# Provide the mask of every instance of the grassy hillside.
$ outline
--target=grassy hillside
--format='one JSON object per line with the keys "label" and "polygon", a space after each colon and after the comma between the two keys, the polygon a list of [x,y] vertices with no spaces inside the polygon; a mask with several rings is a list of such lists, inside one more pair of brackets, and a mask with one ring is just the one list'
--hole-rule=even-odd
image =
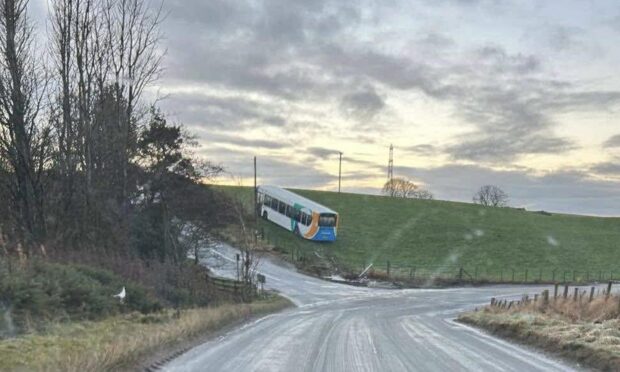
{"label": "grassy hillside", "polygon": [[[270,223],[261,223],[267,236],[283,250],[298,249],[302,252],[329,257],[340,267],[356,272],[369,263],[373,263],[378,271],[385,271],[389,260],[392,273],[400,271],[411,275],[414,268],[417,272],[464,267],[469,275],[496,277],[511,281],[514,269],[515,280],[537,280],[541,274],[543,280],[561,280],[565,277],[569,280],[609,278],[611,274],[620,278],[620,218],[604,218],[556,214],[550,215],[508,208],[491,208],[465,203],[390,198],[378,196],[299,190],[294,191],[340,212],[341,219],[338,238],[335,243],[325,244],[304,241]],[[229,191],[250,200],[252,188],[238,188],[230,187]]]}

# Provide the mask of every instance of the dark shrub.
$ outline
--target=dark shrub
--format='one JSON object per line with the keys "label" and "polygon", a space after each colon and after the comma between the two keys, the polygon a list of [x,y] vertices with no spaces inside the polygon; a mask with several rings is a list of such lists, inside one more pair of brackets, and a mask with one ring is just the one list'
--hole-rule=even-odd
{"label": "dark shrub", "polygon": [[[0,301],[10,308],[16,325],[21,331],[50,320],[78,320],[89,319],[93,320],[123,312],[136,311],[147,313],[161,309],[159,302],[143,288],[125,280],[107,271],[86,266],[51,263],[43,261],[34,261],[22,267],[13,267],[10,273],[4,262],[0,262]],[[120,303],[119,299],[112,296],[126,286],[127,297],[124,304]]]}

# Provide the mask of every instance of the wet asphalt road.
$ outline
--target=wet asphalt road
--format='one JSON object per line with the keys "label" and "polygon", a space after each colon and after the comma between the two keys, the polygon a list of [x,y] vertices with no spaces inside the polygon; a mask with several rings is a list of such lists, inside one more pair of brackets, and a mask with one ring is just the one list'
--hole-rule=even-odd
{"label": "wet asphalt road", "polygon": [[[540,292],[543,287],[493,286],[477,288],[423,289],[395,290],[363,288],[333,283],[310,277],[263,259],[258,270],[266,276],[268,288],[276,289],[295,303],[298,307],[262,318],[194,348],[174,360],[163,368],[168,371],[499,371],[571,371],[579,368],[530,349],[503,341],[453,321],[458,313],[489,302],[491,297],[519,297],[524,293]],[[233,261],[235,250],[223,244],[217,244],[208,250],[207,260],[219,275],[234,277],[236,269]]]}

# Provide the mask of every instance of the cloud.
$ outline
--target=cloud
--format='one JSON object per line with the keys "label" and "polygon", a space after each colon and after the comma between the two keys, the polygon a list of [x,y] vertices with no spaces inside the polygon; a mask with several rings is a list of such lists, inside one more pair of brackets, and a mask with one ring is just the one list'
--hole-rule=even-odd
{"label": "cloud", "polygon": [[613,17],[606,22],[609,27],[618,32],[620,32],[620,15],[616,15],[618,16]]}
{"label": "cloud", "polygon": [[554,49],[558,51],[563,51],[571,49],[578,47],[582,45],[582,41],[579,37],[585,33],[585,32],[582,28],[578,27],[562,26],[555,26],[549,33],[549,46]]}
{"label": "cloud", "polygon": [[[413,3],[400,0],[385,2],[344,2],[332,0],[227,1],[171,0],[164,4],[170,14],[165,26],[168,39],[167,74],[161,86],[174,91],[164,106],[192,129],[201,129],[206,142],[221,142],[223,148],[240,150],[207,153],[242,173],[250,170],[247,159],[255,147],[271,155],[286,148],[281,140],[296,144],[313,137],[312,145],[328,137],[343,141],[343,149],[362,144],[375,146],[391,141],[390,136],[413,136],[407,127],[407,105],[438,107],[452,125],[461,125],[468,130],[452,137],[443,134],[431,144],[413,145],[402,150],[416,155],[440,157],[458,163],[478,162],[478,167],[445,166],[456,174],[450,176],[444,168],[419,170],[431,180],[439,180],[444,197],[470,200],[470,190],[459,189],[461,183],[477,185],[479,178],[513,181],[523,190],[522,200],[540,202],[533,189],[557,184],[569,200],[574,194],[562,185],[571,180],[591,191],[598,185],[585,174],[573,174],[555,178],[529,177],[533,170],[503,172],[492,170],[500,166],[509,168],[526,155],[567,154],[580,146],[562,135],[560,113],[613,111],[620,102],[620,93],[612,83],[600,84],[578,71],[564,69],[564,64],[553,59],[554,53],[547,44],[551,43],[558,51],[574,49],[593,42],[592,36],[578,34],[582,25],[576,20],[555,26],[527,16],[549,11],[525,5],[503,5],[493,0],[450,0]],[[304,162],[309,179],[295,178],[298,187],[324,187],[334,180],[319,167],[320,161],[338,153],[324,146],[307,148],[309,156],[297,152],[289,159],[265,158],[267,170],[274,173],[273,182],[288,182],[285,175],[306,175],[301,167],[288,163]],[[533,52],[510,38],[512,27],[531,27],[545,31],[539,37],[546,47]],[[343,161],[365,170],[360,174],[347,174],[351,181],[383,172],[385,166],[344,154]],[[613,168],[600,163],[587,171],[598,175]],[[620,147],[620,139],[609,138],[604,147]],[[264,137],[252,138],[244,131],[265,133]],[[456,20],[460,23],[457,32],[448,27]],[[506,24],[489,34],[488,26]],[[372,129],[358,124],[373,119]],[[191,93],[174,93],[187,87],[192,87]],[[565,53],[568,63],[574,57]]]}
{"label": "cloud", "polygon": [[524,154],[538,154],[561,153],[576,147],[569,140],[537,134],[526,133],[521,137],[517,136],[518,130],[508,132],[491,134],[480,134],[464,137],[464,141],[455,145],[447,146],[447,151],[456,159],[463,159],[493,163],[499,163],[513,160],[517,155]]}
{"label": "cloud", "polygon": [[[278,157],[262,155],[257,158],[257,171],[259,183],[264,184],[274,184],[286,187],[309,188],[324,188],[332,183],[337,182],[337,173],[333,175],[316,168],[311,164],[284,160]],[[246,150],[239,150],[218,146],[205,146],[197,153],[217,164],[221,164],[234,183],[241,179],[249,180],[253,178],[253,153]],[[223,181],[230,182],[225,176]]]}
{"label": "cloud", "polygon": [[228,144],[246,148],[257,149],[272,149],[272,150],[285,148],[289,146],[287,142],[256,138],[250,139],[237,136],[233,136],[222,134],[205,132],[199,130],[197,132],[201,140],[207,141],[209,143]]}
{"label": "cloud", "polygon": [[598,163],[590,167],[590,171],[591,171],[597,174],[611,176],[620,176],[620,160],[615,162],[606,162]]}
{"label": "cloud", "polygon": [[540,69],[540,59],[533,55],[524,55],[520,53],[512,54],[507,53],[503,47],[492,45],[488,45],[480,48],[475,52],[477,56],[477,63],[481,64],[492,71],[500,73],[514,72],[518,74],[525,74],[537,71]]}
{"label": "cloud", "polygon": [[424,156],[429,156],[437,154],[440,150],[440,149],[433,145],[427,144],[420,144],[416,145],[399,148],[407,152],[409,152]]}
{"label": "cloud", "polygon": [[311,188],[324,188],[337,181],[337,174],[330,174],[320,170],[310,167],[306,164],[298,164],[286,162],[275,158],[261,157],[258,162],[258,166],[261,182],[279,185],[286,187]]}
{"label": "cloud", "polygon": [[529,41],[533,44],[539,47],[549,51],[558,53],[572,51],[577,53],[590,46],[585,41],[584,36],[588,32],[581,27],[565,24],[555,24],[546,22],[540,25],[526,29],[522,39]]}
{"label": "cloud", "polygon": [[447,36],[445,34],[434,31],[432,31],[424,34],[416,40],[416,45],[422,47],[428,48],[430,50],[443,49],[456,46],[454,39]]}
{"label": "cloud", "polygon": [[615,148],[620,147],[620,134],[618,134],[613,136],[608,139],[603,143],[603,147],[608,148]]}
{"label": "cloud", "polygon": [[366,87],[364,90],[349,94],[343,97],[341,104],[341,110],[346,116],[353,117],[359,120],[369,120],[374,118],[378,113],[384,109],[385,103],[383,99],[378,95],[373,87]]}
{"label": "cloud", "polygon": [[197,93],[174,93],[160,103],[164,110],[178,116],[180,120],[190,128],[199,130],[206,128],[232,131],[257,125],[264,127],[285,127],[288,120],[281,114],[277,112],[281,109],[267,103],[238,96],[230,97]]}
{"label": "cloud", "polygon": [[330,158],[339,153],[337,150],[320,147],[308,147],[307,152],[313,156],[313,157],[321,159],[325,159]]}
{"label": "cloud", "polygon": [[[352,26],[359,17],[359,8],[343,3],[328,1],[234,1],[221,1],[207,2],[195,1],[176,1],[166,6],[173,17],[167,24],[169,43],[167,78],[171,80],[188,80],[207,83],[216,86],[264,93],[288,99],[301,99],[329,88],[330,82],[319,79],[316,67],[303,62],[303,56],[326,40],[337,37],[337,33]],[[188,39],[187,34],[196,35]]]}
{"label": "cloud", "polygon": [[[607,109],[620,103],[620,91],[585,90],[576,84],[546,77],[539,57],[517,53],[509,53],[500,46],[490,45],[479,48],[469,54],[469,59],[457,59],[437,64],[421,59],[413,59],[373,51],[333,45],[327,45],[313,58],[320,59],[317,63],[327,67],[339,76],[372,81],[395,90],[419,91],[430,97],[453,105],[455,116],[477,128],[466,136],[459,135],[457,144],[445,147],[446,152],[455,159],[483,161],[495,163],[515,160],[524,154],[561,153],[574,149],[576,145],[567,139],[553,134],[553,128],[558,124],[551,118],[558,110],[569,111],[581,111]],[[525,146],[509,145],[519,138]]]}
{"label": "cloud", "polygon": [[[360,122],[370,121],[386,110],[386,100],[401,91],[416,92],[453,107],[454,117],[473,126],[473,132],[454,139],[453,144],[441,148],[454,159],[481,161],[489,163],[513,161],[524,155],[546,153],[560,154],[575,148],[569,140],[553,134],[557,123],[551,118],[557,110],[578,111],[608,108],[620,102],[620,91],[588,91],[572,82],[550,78],[541,56],[520,52],[510,52],[501,44],[490,42],[464,48],[454,38],[431,29],[406,39],[408,48],[383,48],[380,44],[365,42],[362,35],[376,31],[376,26],[367,15],[377,10],[366,3],[349,4],[330,0],[308,1],[231,2],[220,0],[212,2],[176,1],[169,6],[174,19],[170,22],[169,81],[179,83],[187,81],[241,94],[262,94],[272,102],[264,111],[256,102],[241,101],[237,106],[230,102],[215,102],[199,107],[192,106],[186,115],[196,122],[198,117],[210,119],[202,124],[221,128],[257,125],[285,126],[291,119],[276,112],[296,102],[328,108],[335,102],[345,119]],[[554,38],[570,43],[576,31],[568,26],[557,26]],[[379,133],[389,124],[374,120],[372,129]],[[497,7],[491,2],[472,2],[488,10]],[[310,126],[319,125],[323,120],[314,118]],[[187,39],[189,33],[196,35],[196,39]],[[403,6],[397,2],[389,6]]]}

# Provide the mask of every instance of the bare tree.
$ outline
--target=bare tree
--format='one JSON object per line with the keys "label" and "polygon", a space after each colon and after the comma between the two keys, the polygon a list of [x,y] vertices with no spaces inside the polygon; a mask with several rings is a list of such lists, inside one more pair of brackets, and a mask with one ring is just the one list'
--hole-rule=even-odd
{"label": "bare tree", "polygon": [[480,205],[496,207],[504,207],[508,205],[508,196],[502,189],[497,186],[493,185],[484,185],[477,191],[473,197],[473,202]]}
{"label": "bare tree", "polygon": [[385,183],[382,190],[383,194],[392,197],[406,198],[425,199],[433,199],[433,195],[429,191],[422,189],[414,183],[404,178],[393,178]]}
{"label": "bare tree", "polygon": [[33,28],[27,15],[28,0],[1,0],[0,5],[0,156],[9,164],[9,187],[15,208],[17,219],[27,238],[41,239],[45,233],[43,188],[41,180],[45,165],[49,157],[49,130],[37,121],[41,107],[44,85],[44,78],[40,64],[35,52]]}
{"label": "bare tree", "polygon": [[[54,74],[58,79],[58,89],[56,93],[58,101],[58,110],[52,110],[51,121],[55,127],[57,151],[56,157],[57,171],[60,175],[61,185],[61,214],[66,215],[71,206],[74,192],[78,165],[77,160],[77,133],[73,119],[72,84],[72,44],[71,46],[73,19],[73,0],[58,0],[51,4],[50,20],[51,28],[50,36],[51,42],[50,52],[54,66]],[[62,221],[63,225],[68,228],[66,221]]]}
{"label": "bare tree", "polygon": [[256,271],[260,260],[258,253],[258,248],[256,236],[256,228],[251,224],[254,220],[249,214],[242,201],[234,198],[231,202],[231,209],[237,220],[236,227],[236,236],[238,247],[241,251],[242,266],[241,271],[241,280],[249,284],[255,284]]}
{"label": "bare tree", "polygon": [[57,151],[55,171],[60,181],[59,189],[62,201],[59,212],[66,219],[58,222],[64,235],[74,230],[81,234],[85,233],[89,225],[99,231],[105,231],[103,224],[119,227],[125,218],[132,190],[130,186],[134,176],[130,171],[134,157],[137,155],[139,134],[144,112],[137,112],[144,89],[160,75],[163,52],[160,47],[161,7],[153,11],[147,0],[52,0],[50,16],[50,54],[53,61],[54,89],[51,97],[52,107],[51,121],[55,128]]}
{"label": "bare tree", "polygon": [[125,198],[127,194],[127,167],[132,156],[130,142],[134,128],[133,120],[135,116],[136,105],[146,87],[158,78],[161,72],[161,62],[164,53],[159,49],[161,38],[160,25],[163,20],[161,9],[161,5],[155,13],[150,11],[146,1],[142,0],[105,0],[103,8],[103,18],[105,25],[107,38],[105,46],[110,52],[109,59],[116,103],[117,124],[125,132],[122,138],[124,147],[122,153],[121,175],[122,181],[121,198]]}
{"label": "bare tree", "polygon": [[434,199],[434,195],[429,191],[424,189],[419,189],[415,191],[413,198],[418,199],[428,200],[432,200]]}

